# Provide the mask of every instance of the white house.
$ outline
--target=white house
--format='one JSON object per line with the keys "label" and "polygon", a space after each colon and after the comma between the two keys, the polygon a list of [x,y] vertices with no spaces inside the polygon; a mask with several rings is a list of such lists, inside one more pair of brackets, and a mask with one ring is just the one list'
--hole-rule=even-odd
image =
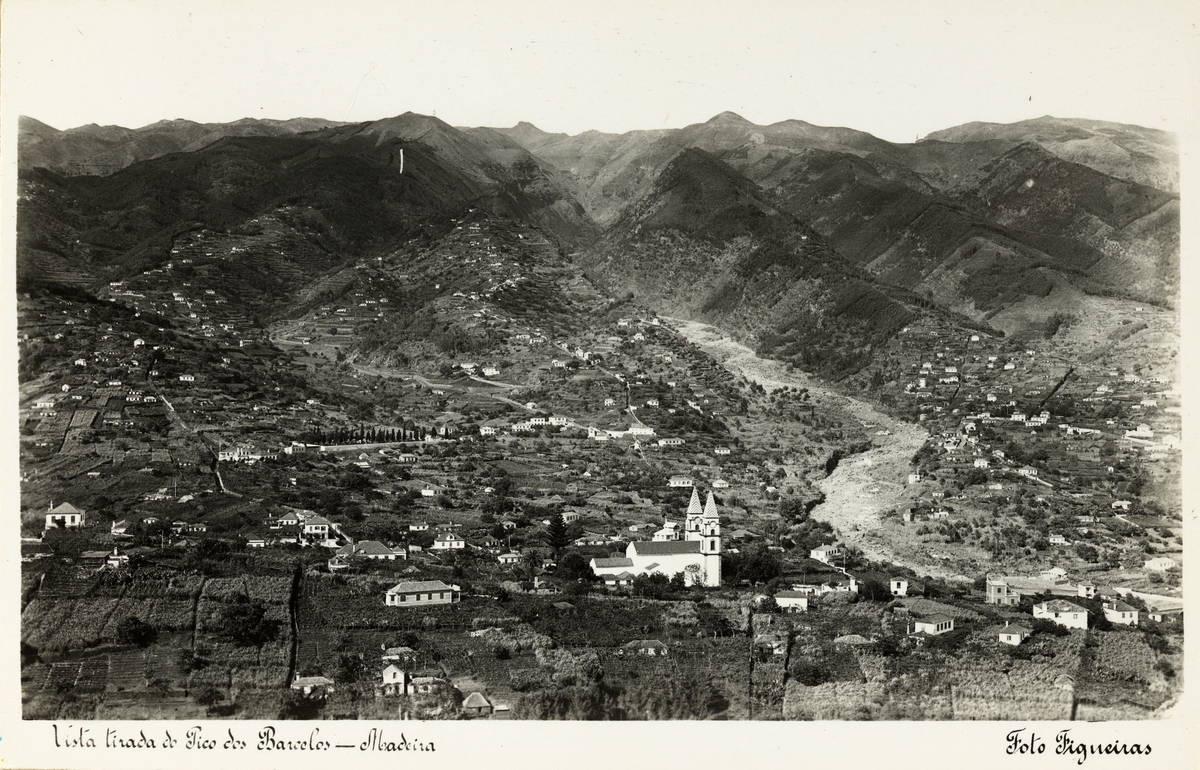
{"label": "white house", "polygon": [[398,558],[403,559],[407,556],[406,551],[397,551],[378,541],[370,540],[365,540],[343,546],[335,553],[348,558],[358,557],[378,561],[393,561]]}
{"label": "white house", "polygon": [[305,535],[312,537],[323,539],[327,538],[330,530],[331,522],[323,517],[319,516],[313,516],[304,521],[303,531]]}
{"label": "white house", "polygon": [[774,597],[777,605],[780,609],[786,612],[807,612],[809,609],[810,594],[791,590],[779,591]]}
{"label": "white house", "polygon": [[889,585],[890,593],[894,596],[907,596],[907,593],[909,585],[908,580],[904,578],[890,578]]}
{"label": "white house", "polygon": [[51,508],[45,518],[45,529],[51,529],[56,527],[67,528],[75,528],[83,526],[85,522],[85,512],[68,503],[64,502],[58,506]]}
{"label": "white house", "polygon": [[1033,605],[1033,618],[1038,619],[1046,619],[1068,628],[1087,629],[1088,625],[1088,610],[1065,600],[1057,599]]}
{"label": "white house", "polygon": [[465,548],[465,540],[457,535],[449,532],[445,532],[437,536],[432,546],[432,550],[456,550]]}
{"label": "white house", "polygon": [[1135,608],[1121,601],[1114,601],[1110,602],[1103,602],[1102,605],[1105,618],[1115,624],[1137,626],[1139,619],[1139,611]]}
{"label": "white house", "polygon": [[498,562],[503,565],[509,565],[518,564],[521,560],[522,556],[518,553],[509,552],[509,553],[500,554],[498,557]]}
{"label": "white house", "polygon": [[1144,565],[1144,569],[1151,571],[1163,572],[1177,567],[1175,560],[1165,556],[1159,556],[1145,561]]}
{"label": "white house", "polygon": [[669,479],[668,486],[670,487],[683,488],[691,488],[695,485],[693,481],[690,477],[678,476],[674,476]]}
{"label": "white house", "polygon": [[827,564],[831,564],[833,559],[840,557],[844,554],[843,549],[835,545],[824,545],[810,551],[810,558],[820,561]]}
{"label": "white house", "polygon": [[437,580],[413,581],[398,583],[386,592],[385,599],[387,606],[394,606],[413,607],[456,603],[460,601],[460,588],[456,585],[449,585]]}
{"label": "white house", "polygon": [[182,374],[178,378],[180,382],[195,382],[195,376],[191,374]]}
{"label": "white house", "polygon": [[986,581],[986,588],[985,603],[1007,606],[1017,605],[1020,601],[1020,593],[1011,586],[1005,578],[998,576],[987,576]]}
{"label": "white house", "polygon": [[927,617],[914,620],[913,634],[925,634],[931,636],[939,635],[953,630],[954,626],[954,619],[949,616],[942,614],[935,614]]}
{"label": "white house", "polygon": [[1007,621],[1004,627],[999,630],[998,641],[1009,645],[1018,646],[1027,638],[1032,634],[1031,630],[1019,625],[1010,625]]}
{"label": "white house", "polygon": [[382,680],[381,685],[376,691],[381,695],[391,695],[395,696],[407,694],[407,684],[409,680],[409,674],[405,671],[394,664],[389,664],[382,672],[381,676]]}

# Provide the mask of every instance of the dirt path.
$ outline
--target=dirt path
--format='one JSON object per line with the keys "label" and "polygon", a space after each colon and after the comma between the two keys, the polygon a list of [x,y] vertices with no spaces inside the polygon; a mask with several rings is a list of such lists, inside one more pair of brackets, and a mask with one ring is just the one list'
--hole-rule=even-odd
{"label": "dirt path", "polygon": [[735,373],[758,383],[768,390],[791,386],[808,388],[810,400],[818,405],[836,407],[862,422],[876,446],[871,450],[842,460],[832,474],[818,484],[827,499],[811,513],[814,518],[830,522],[845,541],[860,548],[868,557],[913,567],[923,574],[942,574],[937,565],[914,563],[895,554],[885,540],[876,534],[881,513],[903,503],[911,457],[924,443],[928,434],[918,426],[893,419],[866,402],[836,393],[801,371],[788,371],[786,364],[758,357],[753,350],[730,338],[718,328],[696,322],[667,319],[679,333]]}

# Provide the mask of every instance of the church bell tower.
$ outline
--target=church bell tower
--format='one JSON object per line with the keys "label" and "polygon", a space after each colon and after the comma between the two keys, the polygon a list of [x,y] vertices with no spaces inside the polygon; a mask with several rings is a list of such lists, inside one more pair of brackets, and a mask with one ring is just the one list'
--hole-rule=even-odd
{"label": "church bell tower", "polygon": [[700,540],[702,536],[703,520],[703,511],[697,489],[693,487],[691,499],[686,515],[684,529],[684,539],[689,541]]}
{"label": "church bell tower", "polygon": [[701,534],[700,551],[702,555],[705,576],[704,583],[706,587],[719,587],[721,583],[721,541],[719,516],[713,493],[709,491],[701,519]]}

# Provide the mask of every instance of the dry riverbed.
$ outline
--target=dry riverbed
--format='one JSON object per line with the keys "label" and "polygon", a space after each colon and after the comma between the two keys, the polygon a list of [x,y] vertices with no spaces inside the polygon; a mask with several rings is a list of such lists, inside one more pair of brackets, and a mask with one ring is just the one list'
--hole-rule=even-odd
{"label": "dry riverbed", "polygon": [[[918,563],[894,551],[886,540],[878,535],[881,514],[906,503],[904,495],[911,459],[929,435],[919,426],[893,419],[867,402],[837,393],[799,370],[789,371],[786,364],[757,356],[753,350],[731,338],[718,328],[700,322],[666,319],[679,333],[735,373],[760,384],[769,391],[794,386],[808,389],[810,400],[819,405],[835,407],[861,421],[876,447],[866,452],[843,459],[833,473],[817,484],[827,497],[812,513],[813,517],[830,523],[846,542],[858,547],[870,558],[911,567],[920,574],[949,577],[953,574],[937,563]],[[811,469],[793,469],[801,474]]]}

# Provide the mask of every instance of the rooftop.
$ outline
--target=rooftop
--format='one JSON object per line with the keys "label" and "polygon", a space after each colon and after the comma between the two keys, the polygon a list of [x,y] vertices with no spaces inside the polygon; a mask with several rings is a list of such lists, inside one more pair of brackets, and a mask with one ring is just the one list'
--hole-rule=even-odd
{"label": "rooftop", "polygon": [[441,581],[433,580],[428,581],[416,581],[400,582],[387,591],[390,593],[409,593],[435,591],[442,591],[459,590],[456,586],[448,585]]}

